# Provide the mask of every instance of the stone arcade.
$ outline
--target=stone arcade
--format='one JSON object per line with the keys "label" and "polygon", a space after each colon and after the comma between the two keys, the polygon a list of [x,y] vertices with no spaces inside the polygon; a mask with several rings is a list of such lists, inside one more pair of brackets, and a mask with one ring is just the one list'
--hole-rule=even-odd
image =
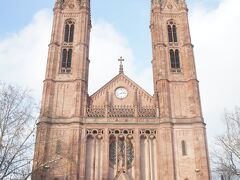
{"label": "stone arcade", "polygon": [[190,36],[188,18],[188,10],[184,0],[151,0],[151,28],[153,55],[152,59],[154,95],[152,96],[124,74],[122,58],[119,59],[120,63],[119,73],[105,85],[92,95],[88,95],[88,83],[89,65],[89,44],[91,25],[90,0],[57,0],[54,9],[54,19],[43,91],[40,120],[38,124],[33,167],[33,180],[40,180],[44,179],[51,180],[210,180],[208,153],[206,140],[205,125],[202,115],[200,101],[198,82],[196,72],[192,45]]}

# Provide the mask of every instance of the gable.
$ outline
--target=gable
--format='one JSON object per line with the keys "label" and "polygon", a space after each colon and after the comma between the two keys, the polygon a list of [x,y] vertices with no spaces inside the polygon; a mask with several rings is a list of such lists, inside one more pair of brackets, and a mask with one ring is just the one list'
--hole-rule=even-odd
{"label": "gable", "polygon": [[173,13],[178,11],[179,10],[179,6],[176,1],[177,0],[167,0],[169,1],[164,1],[162,5],[162,12],[167,13]]}
{"label": "gable", "polygon": [[77,10],[79,10],[80,4],[80,0],[58,0],[57,2],[59,3],[60,7],[64,10],[73,12]]}
{"label": "gable", "polygon": [[[153,106],[154,104],[153,97],[142,88],[124,74],[119,74],[110,81],[96,92],[89,98],[90,102],[90,106],[102,106],[108,104],[106,105],[117,106],[133,106],[137,105],[140,106]],[[122,99],[116,96],[116,91],[118,88],[122,88],[126,89],[127,93],[126,97]]]}

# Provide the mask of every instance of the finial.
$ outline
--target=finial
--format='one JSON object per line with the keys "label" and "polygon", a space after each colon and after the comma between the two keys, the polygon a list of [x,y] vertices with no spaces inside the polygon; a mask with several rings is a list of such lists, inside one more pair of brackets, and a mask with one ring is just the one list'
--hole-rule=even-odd
{"label": "finial", "polygon": [[120,62],[119,73],[119,74],[123,74],[124,73],[123,64],[122,62],[125,61],[122,57],[121,55],[120,59],[117,60]]}

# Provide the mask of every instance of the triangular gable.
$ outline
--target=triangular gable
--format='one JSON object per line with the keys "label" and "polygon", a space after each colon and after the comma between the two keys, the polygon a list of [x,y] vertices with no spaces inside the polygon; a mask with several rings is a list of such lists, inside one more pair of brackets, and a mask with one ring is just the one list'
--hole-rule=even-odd
{"label": "triangular gable", "polygon": [[[90,97],[91,104],[96,105],[103,105],[103,103],[106,99],[106,95],[109,100],[109,103],[117,105],[133,105],[137,98],[138,103],[142,104],[143,105],[152,106],[153,104],[153,97],[136,83],[128,77],[122,73],[120,73],[107,83],[101,88],[92,95]],[[123,87],[127,89],[129,93],[127,98],[121,101],[115,97],[115,90],[119,87]]]}
{"label": "triangular gable", "polygon": [[60,0],[62,4],[61,5],[62,9],[67,10],[71,10],[71,11],[75,10],[79,10],[80,4],[80,0],[63,0],[65,1],[61,0]]}
{"label": "triangular gable", "polygon": [[163,2],[162,7],[162,11],[167,12],[165,13],[170,12],[168,13],[172,12],[170,13],[175,12],[178,10],[179,10],[179,6],[176,1],[177,0],[167,0]]}

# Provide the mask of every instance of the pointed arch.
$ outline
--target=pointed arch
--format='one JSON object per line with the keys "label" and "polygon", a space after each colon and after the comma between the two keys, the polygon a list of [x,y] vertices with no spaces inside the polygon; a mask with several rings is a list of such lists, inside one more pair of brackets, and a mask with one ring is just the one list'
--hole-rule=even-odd
{"label": "pointed arch", "polygon": [[168,36],[169,42],[173,42],[172,28],[172,26],[170,25],[168,25]]}
{"label": "pointed arch", "polygon": [[172,27],[173,39],[175,43],[178,42],[177,31],[176,25],[173,25]]}
{"label": "pointed arch", "polygon": [[178,42],[177,27],[175,22],[173,21],[175,20],[169,20],[167,23],[168,37],[169,42],[172,43],[176,43]]}
{"label": "pointed arch", "polygon": [[70,19],[68,19],[65,21],[64,34],[64,42],[67,43],[72,43],[74,39],[74,34],[75,24],[74,20]]}

